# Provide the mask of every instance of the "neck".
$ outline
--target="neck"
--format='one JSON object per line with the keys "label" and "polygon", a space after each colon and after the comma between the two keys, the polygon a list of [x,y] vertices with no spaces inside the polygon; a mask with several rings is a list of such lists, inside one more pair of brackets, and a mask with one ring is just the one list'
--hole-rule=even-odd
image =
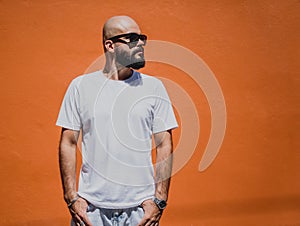
{"label": "neck", "polygon": [[126,67],[120,66],[117,67],[116,64],[112,63],[106,62],[105,66],[103,70],[103,74],[110,79],[115,80],[125,80],[129,78],[132,75],[133,71],[132,69]]}

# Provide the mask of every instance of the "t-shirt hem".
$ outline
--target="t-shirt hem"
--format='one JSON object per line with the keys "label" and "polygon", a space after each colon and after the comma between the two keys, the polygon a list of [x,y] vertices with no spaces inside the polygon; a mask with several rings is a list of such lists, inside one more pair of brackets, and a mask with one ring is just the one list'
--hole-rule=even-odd
{"label": "t-shirt hem", "polygon": [[69,129],[80,131],[80,126],[75,126],[62,121],[57,121],[56,124],[58,126]]}
{"label": "t-shirt hem", "polygon": [[155,130],[153,130],[153,134],[165,131],[172,130],[178,128],[178,127],[177,123],[176,125],[171,126],[159,129]]}
{"label": "t-shirt hem", "polygon": [[98,208],[113,209],[124,209],[131,208],[139,206],[146,200],[153,199],[154,197],[154,195],[149,196],[141,199],[140,201],[131,203],[125,203],[127,204],[121,203],[110,203],[98,201],[93,200],[89,195],[79,192],[78,191],[78,195],[83,198],[87,200],[87,201],[93,205]]}

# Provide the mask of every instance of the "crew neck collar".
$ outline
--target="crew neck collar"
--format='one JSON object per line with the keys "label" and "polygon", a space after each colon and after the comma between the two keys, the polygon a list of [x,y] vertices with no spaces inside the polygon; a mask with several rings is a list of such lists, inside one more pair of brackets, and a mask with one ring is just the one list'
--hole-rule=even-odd
{"label": "crew neck collar", "polygon": [[101,74],[108,82],[117,83],[129,83],[135,79],[137,75],[137,72],[134,70],[132,70],[132,72],[131,76],[124,80],[115,80],[111,79],[104,75],[103,70],[101,70]]}

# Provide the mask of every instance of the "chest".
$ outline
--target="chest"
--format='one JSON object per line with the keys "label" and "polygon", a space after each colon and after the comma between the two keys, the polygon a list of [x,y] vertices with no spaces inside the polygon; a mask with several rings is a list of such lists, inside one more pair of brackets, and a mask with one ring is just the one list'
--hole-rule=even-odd
{"label": "chest", "polygon": [[80,113],[83,126],[90,128],[91,124],[96,124],[104,125],[111,123],[125,124],[131,122],[140,123],[151,126],[153,119],[155,104],[155,100],[153,92],[151,88],[140,86],[111,86],[107,85],[101,87],[97,86],[84,90],[80,94]]}

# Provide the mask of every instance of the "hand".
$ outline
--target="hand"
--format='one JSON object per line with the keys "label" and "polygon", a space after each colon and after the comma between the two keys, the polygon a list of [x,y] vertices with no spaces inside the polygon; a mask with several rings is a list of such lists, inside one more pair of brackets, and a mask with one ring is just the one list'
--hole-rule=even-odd
{"label": "hand", "polygon": [[138,226],[158,226],[160,218],[161,218],[162,212],[157,206],[154,202],[153,200],[146,200],[141,204],[144,211],[144,216]]}
{"label": "hand", "polygon": [[72,216],[74,222],[76,226],[92,226],[92,224],[88,218],[87,214],[87,210],[88,204],[86,200],[80,197],[69,209]]}

